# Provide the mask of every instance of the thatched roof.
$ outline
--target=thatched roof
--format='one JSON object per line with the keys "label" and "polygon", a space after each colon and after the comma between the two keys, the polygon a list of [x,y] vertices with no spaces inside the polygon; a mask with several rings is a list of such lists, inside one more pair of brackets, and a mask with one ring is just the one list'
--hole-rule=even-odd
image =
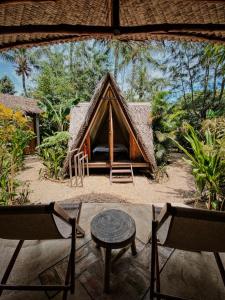
{"label": "thatched roof", "polygon": [[[141,148],[151,166],[154,168],[156,164],[154,155],[153,138],[151,125],[149,124],[150,104],[148,103],[128,103],[125,99],[121,91],[115,81],[112,75],[108,73],[108,74],[104,76],[98,84],[96,88],[92,98],[90,102],[80,103],[71,109],[70,116],[70,124],[69,131],[72,137],[69,143],[69,150],[79,147],[83,137],[86,131],[98,104],[101,97],[109,83],[113,90],[117,96],[117,100],[120,101],[120,104],[126,117],[129,122]],[[64,168],[66,169],[68,164],[68,160],[66,159]]]}
{"label": "thatched roof", "polygon": [[225,1],[220,0],[120,0],[20,0],[0,0],[0,49],[7,49],[15,47],[41,45],[45,44],[94,38],[102,38],[128,40],[158,39],[203,41],[208,40],[225,42]]}
{"label": "thatched roof", "polygon": [[15,110],[19,110],[24,112],[25,113],[30,113],[39,114],[43,111],[38,107],[37,102],[37,100],[21,96],[17,96],[6,94],[0,94],[0,103],[4,104],[6,106]]}

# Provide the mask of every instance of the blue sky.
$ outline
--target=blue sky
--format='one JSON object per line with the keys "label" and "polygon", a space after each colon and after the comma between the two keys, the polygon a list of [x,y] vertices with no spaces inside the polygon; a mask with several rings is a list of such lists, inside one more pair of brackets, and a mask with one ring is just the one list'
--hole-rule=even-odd
{"label": "blue sky", "polygon": [[[17,96],[23,93],[21,78],[17,75],[14,69],[14,65],[12,63],[8,62],[7,62],[0,57],[0,78],[6,75],[11,79],[14,84]],[[128,89],[127,88],[128,83],[126,82],[128,77],[130,76],[126,76],[131,72],[131,65],[126,69],[126,73],[121,72],[118,74],[118,78],[117,80],[120,86],[124,92]],[[163,76],[161,71],[152,69],[151,72],[151,78],[155,78]],[[32,80],[29,80],[29,78],[26,79],[27,85],[28,87],[32,85]],[[59,45],[55,48],[59,49],[63,46]],[[125,76],[125,80],[123,78],[124,74]],[[157,55],[155,56],[158,56],[158,52]]]}
{"label": "blue sky", "polygon": [[6,62],[0,58],[0,78],[6,75],[12,80],[15,86],[16,94],[21,94],[22,91],[21,80],[16,74],[14,70],[14,68],[12,64],[8,62]]}

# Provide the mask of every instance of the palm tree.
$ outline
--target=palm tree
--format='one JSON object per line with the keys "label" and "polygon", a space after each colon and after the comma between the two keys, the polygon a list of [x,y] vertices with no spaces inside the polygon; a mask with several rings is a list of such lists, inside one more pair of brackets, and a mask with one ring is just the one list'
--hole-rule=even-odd
{"label": "palm tree", "polygon": [[32,71],[32,68],[38,68],[37,61],[38,52],[32,52],[26,49],[15,49],[17,50],[12,50],[6,53],[0,53],[0,56],[5,60],[12,63],[13,64],[15,68],[16,74],[22,78],[22,83],[23,89],[25,96],[28,96],[26,86],[26,80],[30,75]]}
{"label": "palm tree", "polygon": [[[121,62],[122,67],[123,65],[127,66],[127,65],[131,64],[131,77],[130,81],[131,89],[130,93],[132,98],[135,82],[135,77],[136,73],[139,73],[140,84],[144,89],[144,83],[143,81],[146,76],[147,72],[147,66],[156,67],[160,67],[160,66],[156,59],[152,57],[152,52],[157,51],[159,53],[160,49],[159,45],[153,45],[152,43],[146,42],[130,42],[126,52],[122,61]],[[137,70],[137,67],[139,67],[139,70]],[[140,92],[142,93],[141,89]],[[142,95],[138,95],[141,96],[142,98]]]}
{"label": "palm tree", "polygon": [[117,80],[118,75],[120,71],[126,67],[126,60],[124,60],[124,57],[128,55],[127,54],[129,51],[130,46],[131,48],[130,42],[126,42],[115,40],[105,40],[101,41],[97,41],[98,44],[103,47],[101,50],[112,59],[113,71],[114,78]]}

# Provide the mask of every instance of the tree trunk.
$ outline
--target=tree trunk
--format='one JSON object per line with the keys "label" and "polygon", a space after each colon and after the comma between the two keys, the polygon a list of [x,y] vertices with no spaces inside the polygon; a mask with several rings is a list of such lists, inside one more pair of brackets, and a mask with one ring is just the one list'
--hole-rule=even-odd
{"label": "tree trunk", "polygon": [[115,44],[114,53],[114,78],[117,79],[118,71],[118,67],[119,55],[119,51],[118,47],[120,46],[116,45]]}
{"label": "tree trunk", "polygon": [[132,69],[131,73],[132,71],[131,78],[131,94],[133,98],[134,84],[135,79],[136,65],[136,59],[132,59]]}
{"label": "tree trunk", "polygon": [[24,74],[22,74],[22,84],[24,93],[26,97],[28,97],[26,87],[26,79]]}

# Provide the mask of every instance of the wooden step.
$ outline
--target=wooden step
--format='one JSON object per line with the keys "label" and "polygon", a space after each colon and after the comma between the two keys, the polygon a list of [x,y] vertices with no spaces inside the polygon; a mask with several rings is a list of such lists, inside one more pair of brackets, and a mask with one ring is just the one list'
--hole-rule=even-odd
{"label": "wooden step", "polygon": [[134,179],[133,172],[132,164],[130,163],[125,163],[125,164],[117,166],[115,166],[113,165],[110,170],[110,183],[126,183],[130,182],[134,183]]}
{"label": "wooden step", "polygon": [[120,174],[125,173],[132,173],[132,170],[130,169],[113,169],[112,168],[111,173],[115,174],[113,173],[122,173]]}
{"label": "wooden step", "polygon": [[133,180],[132,177],[113,177],[112,180],[113,183],[130,183],[131,182],[132,184]]}

